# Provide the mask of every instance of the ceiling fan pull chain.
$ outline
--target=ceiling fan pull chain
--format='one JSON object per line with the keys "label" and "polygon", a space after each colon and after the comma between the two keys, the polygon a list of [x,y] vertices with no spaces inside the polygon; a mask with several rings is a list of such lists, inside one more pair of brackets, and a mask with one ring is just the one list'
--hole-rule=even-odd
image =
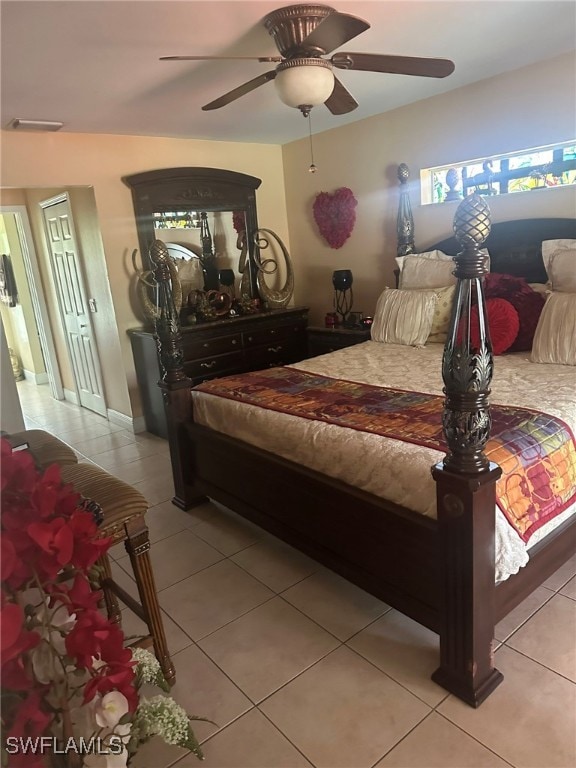
{"label": "ceiling fan pull chain", "polygon": [[314,162],[313,147],[312,135],[311,120],[311,112],[308,113],[309,133],[310,152],[311,158],[311,163],[309,167],[309,173],[316,173],[317,167]]}

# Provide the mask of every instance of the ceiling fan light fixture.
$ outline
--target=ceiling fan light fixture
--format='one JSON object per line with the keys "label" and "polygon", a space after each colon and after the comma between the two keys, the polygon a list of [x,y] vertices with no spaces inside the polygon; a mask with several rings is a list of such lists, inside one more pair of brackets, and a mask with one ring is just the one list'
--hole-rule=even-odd
{"label": "ceiling fan light fixture", "polygon": [[303,106],[311,107],[323,104],[330,96],[334,88],[334,76],[331,63],[325,60],[317,58],[297,58],[282,62],[277,68],[274,81],[279,97],[283,103],[290,107],[299,108]]}

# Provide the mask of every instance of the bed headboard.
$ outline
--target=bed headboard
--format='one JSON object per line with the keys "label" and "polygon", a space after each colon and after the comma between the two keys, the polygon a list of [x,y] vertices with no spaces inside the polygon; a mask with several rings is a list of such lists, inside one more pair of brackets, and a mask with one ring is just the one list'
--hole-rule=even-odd
{"label": "bed headboard", "polygon": [[[548,278],[543,264],[541,247],[542,241],[557,239],[576,239],[576,218],[539,218],[492,223],[491,231],[483,245],[490,252],[490,271],[524,277],[529,283],[546,283]],[[454,236],[422,249],[426,251],[437,249],[449,255],[456,255],[461,248]]]}

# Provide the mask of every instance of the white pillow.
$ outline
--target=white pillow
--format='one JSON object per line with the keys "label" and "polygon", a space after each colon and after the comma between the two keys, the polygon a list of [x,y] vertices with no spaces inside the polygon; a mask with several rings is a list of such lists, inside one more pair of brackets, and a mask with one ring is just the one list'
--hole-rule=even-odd
{"label": "white pillow", "polygon": [[576,293],[567,293],[557,292],[549,294],[548,298],[540,315],[533,341],[531,360],[538,363],[552,363],[570,365],[576,365]]}
{"label": "white pillow", "polygon": [[403,268],[400,272],[399,283],[399,288],[404,289],[427,289],[444,287],[456,284],[456,280],[453,273],[456,266],[452,259],[435,260],[416,256],[406,256],[404,260]]}
{"label": "white pillow", "polygon": [[545,268],[552,286],[552,291],[568,292],[572,293],[576,292],[576,240],[568,239],[560,239],[556,240],[543,241],[542,246],[542,252]]}
{"label": "white pillow", "polygon": [[[455,267],[452,257],[439,250],[434,250],[427,252],[407,255],[395,258],[399,271],[399,288],[423,288],[440,287],[452,284],[455,279],[449,274]],[[448,275],[448,282],[438,283],[438,279],[445,279],[445,275]],[[408,265],[408,278],[403,272]],[[416,274],[417,270],[421,274]],[[431,280],[433,285],[429,284]],[[438,278],[438,270],[440,275]]]}
{"label": "white pillow", "polygon": [[386,288],[379,298],[377,304],[374,318],[371,328],[371,338],[375,341],[416,346],[424,345],[430,333],[438,297],[434,291],[415,291]]}
{"label": "white pillow", "polygon": [[[456,265],[452,257],[438,250],[417,254],[410,254],[406,256],[396,258],[396,262],[399,268],[399,289],[427,289],[444,287],[456,284],[457,280],[453,274]],[[485,255],[486,261],[486,270],[490,270],[490,258],[487,249],[482,249],[481,253]]]}

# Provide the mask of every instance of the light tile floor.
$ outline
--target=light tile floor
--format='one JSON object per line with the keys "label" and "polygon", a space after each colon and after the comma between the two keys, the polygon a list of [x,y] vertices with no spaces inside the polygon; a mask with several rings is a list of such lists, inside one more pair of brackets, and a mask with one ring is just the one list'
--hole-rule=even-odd
{"label": "light tile floor", "polygon": [[[370,768],[486,768],[512,766],[519,768],[575,768],[576,757],[576,556],[497,626],[496,662],[506,680],[477,711],[465,705],[429,680],[438,660],[437,636],[222,507],[208,503],[186,514],[169,503],[173,493],[167,442],[149,434],[133,434],[88,411],[51,399],[47,387],[22,382],[18,385],[27,427],[46,429],[69,443],[83,459],[97,464],[140,489],[150,502],[148,518],[152,543],[152,558],[168,640],[178,673],[173,695],[190,712],[210,719],[215,724],[198,722],[195,730],[204,747],[206,768]],[[134,768],[188,768],[199,764],[193,755],[153,740],[139,752]],[[121,545],[113,548],[114,572],[128,590],[136,594],[128,560]],[[143,634],[143,624],[126,610],[123,625],[127,635]]]}

